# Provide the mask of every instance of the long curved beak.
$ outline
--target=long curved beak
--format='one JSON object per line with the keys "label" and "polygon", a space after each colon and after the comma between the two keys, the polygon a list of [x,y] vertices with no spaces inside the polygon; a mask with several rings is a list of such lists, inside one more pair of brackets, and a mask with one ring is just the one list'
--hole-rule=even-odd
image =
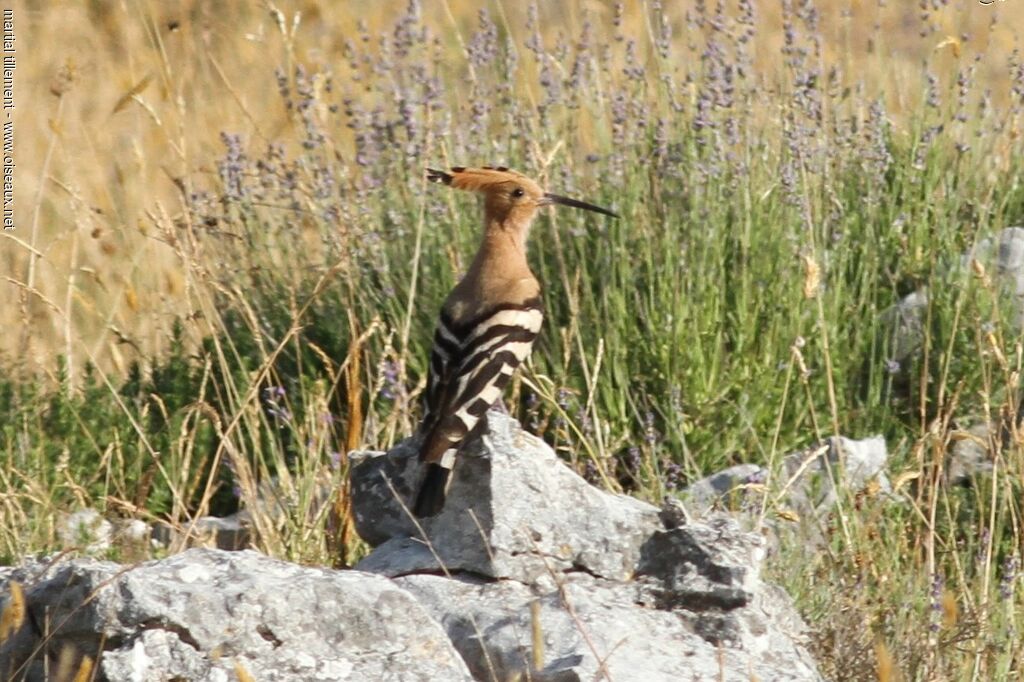
{"label": "long curved beak", "polygon": [[546,193],[543,198],[539,203],[541,205],[549,205],[558,204],[577,208],[599,213],[616,218],[621,217],[610,210],[582,201],[550,193]]}

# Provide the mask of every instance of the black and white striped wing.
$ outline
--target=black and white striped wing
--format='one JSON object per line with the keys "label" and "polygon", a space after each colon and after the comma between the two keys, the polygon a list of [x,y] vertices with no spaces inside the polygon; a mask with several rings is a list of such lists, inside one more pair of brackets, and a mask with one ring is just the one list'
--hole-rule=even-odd
{"label": "black and white striped wing", "polygon": [[515,370],[529,355],[542,323],[543,315],[539,299],[532,299],[523,304],[498,306],[470,321],[460,324],[442,314],[435,338],[427,400],[427,434],[421,452],[421,460],[451,469],[456,451],[467,437],[478,434],[486,425],[486,411],[500,399]]}
{"label": "black and white striped wing", "polygon": [[429,368],[425,405],[425,412],[421,427],[424,432],[428,432],[436,421],[444,392],[449,383],[453,366],[452,359],[458,357],[461,343],[452,333],[442,318],[435,330]]}

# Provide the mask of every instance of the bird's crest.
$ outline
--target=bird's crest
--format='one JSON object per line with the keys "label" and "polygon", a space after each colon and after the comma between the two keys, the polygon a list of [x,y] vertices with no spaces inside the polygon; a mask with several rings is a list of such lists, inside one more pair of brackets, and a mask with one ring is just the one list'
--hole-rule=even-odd
{"label": "bird's crest", "polygon": [[489,188],[512,181],[523,181],[533,184],[532,180],[521,174],[506,167],[500,166],[496,167],[484,166],[479,168],[453,167],[448,172],[434,169],[427,169],[427,179],[432,182],[441,183],[452,188],[469,191],[486,192]]}

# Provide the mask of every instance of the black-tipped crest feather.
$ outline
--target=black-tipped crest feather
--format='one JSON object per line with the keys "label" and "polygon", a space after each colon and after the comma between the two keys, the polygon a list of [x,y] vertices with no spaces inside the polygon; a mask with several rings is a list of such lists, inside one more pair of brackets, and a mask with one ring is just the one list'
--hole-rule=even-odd
{"label": "black-tipped crest feather", "polygon": [[429,182],[442,183],[449,186],[454,178],[450,174],[443,171],[427,168],[427,178]]}

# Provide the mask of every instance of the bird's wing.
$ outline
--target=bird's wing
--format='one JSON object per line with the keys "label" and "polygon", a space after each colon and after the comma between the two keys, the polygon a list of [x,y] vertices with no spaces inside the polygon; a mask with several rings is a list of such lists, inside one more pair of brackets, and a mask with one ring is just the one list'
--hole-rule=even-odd
{"label": "bird's wing", "polygon": [[459,338],[453,335],[446,324],[441,320],[435,330],[430,360],[425,405],[425,412],[422,429],[428,431],[436,420],[439,410],[442,396],[451,379],[451,371],[453,367],[452,358],[459,356],[461,343]]}
{"label": "bird's wing", "polygon": [[427,409],[430,419],[420,455],[423,461],[451,468],[455,453],[468,436],[477,434],[486,424],[485,413],[501,396],[515,370],[529,355],[542,323],[543,315],[539,297],[517,304],[504,304],[493,307],[462,324],[442,313],[436,334],[431,366],[431,381],[428,386]]}

